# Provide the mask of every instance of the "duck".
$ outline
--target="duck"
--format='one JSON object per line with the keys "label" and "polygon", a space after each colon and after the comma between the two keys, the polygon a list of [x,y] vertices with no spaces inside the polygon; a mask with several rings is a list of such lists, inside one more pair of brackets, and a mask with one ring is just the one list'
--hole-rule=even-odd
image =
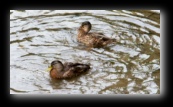
{"label": "duck", "polygon": [[74,77],[78,76],[83,73],[88,71],[90,69],[90,65],[89,64],[75,63],[69,62],[65,62],[64,65],[61,61],[57,60],[55,60],[51,62],[50,77],[53,79],[65,79]]}
{"label": "duck", "polygon": [[107,46],[107,45],[112,43],[116,43],[116,39],[111,38],[107,37],[102,33],[88,32],[91,30],[92,26],[90,22],[88,21],[84,21],[86,22],[82,22],[80,28],[79,26],[77,37],[77,41],[84,44],[85,45],[92,48],[101,48]]}

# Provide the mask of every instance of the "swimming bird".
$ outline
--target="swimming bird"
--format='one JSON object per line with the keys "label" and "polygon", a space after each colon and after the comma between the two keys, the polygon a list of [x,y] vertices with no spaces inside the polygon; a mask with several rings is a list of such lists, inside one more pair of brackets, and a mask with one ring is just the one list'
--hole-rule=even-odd
{"label": "swimming bird", "polygon": [[79,75],[83,73],[88,71],[90,69],[90,65],[89,64],[75,63],[69,62],[65,62],[64,65],[61,61],[57,60],[54,60],[56,61],[52,61],[51,64],[50,77],[56,79],[64,79],[74,77]]}
{"label": "swimming bird", "polygon": [[105,46],[114,42],[115,44],[116,40],[117,39],[114,39],[107,37],[103,34],[102,33],[88,32],[91,30],[92,26],[90,22],[89,21],[85,21],[84,23],[83,21],[80,27],[79,26],[77,38],[78,42],[80,42],[84,44],[89,47],[98,48],[100,48],[105,47]]}

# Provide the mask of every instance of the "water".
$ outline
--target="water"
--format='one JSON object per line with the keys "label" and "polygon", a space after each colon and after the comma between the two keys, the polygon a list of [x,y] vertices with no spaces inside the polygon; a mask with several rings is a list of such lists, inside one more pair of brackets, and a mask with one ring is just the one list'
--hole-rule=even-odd
{"label": "water", "polygon": [[[46,93],[54,94],[160,94],[160,11],[156,10],[133,10],[129,11],[125,10],[114,10],[110,11],[102,10],[103,11],[95,10],[82,10],[76,11],[56,10],[11,10],[10,13],[10,94],[48,94]],[[90,63],[92,68],[90,71],[85,74],[78,77],[67,80],[51,80],[47,71],[47,69],[51,62],[56,59],[57,59],[63,62],[73,62]],[[111,38],[116,38],[118,41],[116,45],[112,45],[105,48],[86,50],[88,49],[77,41],[77,31],[82,21],[90,21],[92,25],[92,31],[96,32],[100,32]]]}

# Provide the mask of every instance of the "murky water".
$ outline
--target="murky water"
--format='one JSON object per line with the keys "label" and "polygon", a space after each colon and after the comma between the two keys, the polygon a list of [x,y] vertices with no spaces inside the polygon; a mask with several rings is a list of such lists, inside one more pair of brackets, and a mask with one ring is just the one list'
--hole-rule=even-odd
{"label": "murky water", "polygon": [[[24,10],[17,11],[12,9],[10,12],[10,94],[44,94],[48,93],[53,94],[160,94],[160,11],[138,10],[128,11],[124,10],[104,11],[93,11],[91,10],[87,11],[79,10],[81,11],[49,10],[36,10],[32,11]],[[71,61],[73,62],[90,63],[92,68],[90,71],[85,74],[75,78],[67,80],[51,80],[47,71],[47,68],[54,59],[62,60],[62,62]],[[77,30],[82,21],[90,21],[93,27],[91,31],[104,33],[108,37],[116,38],[119,42],[115,45],[111,45],[106,48],[99,48],[101,49],[94,48],[89,51],[81,44],[77,42]]]}

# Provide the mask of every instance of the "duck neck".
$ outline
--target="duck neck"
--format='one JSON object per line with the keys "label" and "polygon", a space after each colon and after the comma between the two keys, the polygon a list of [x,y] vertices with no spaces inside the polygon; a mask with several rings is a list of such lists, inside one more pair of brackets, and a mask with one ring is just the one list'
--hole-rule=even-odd
{"label": "duck neck", "polygon": [[78,31],[78,37],[84,36],[89,32],[85,32],[83,29],[79,28]]}

